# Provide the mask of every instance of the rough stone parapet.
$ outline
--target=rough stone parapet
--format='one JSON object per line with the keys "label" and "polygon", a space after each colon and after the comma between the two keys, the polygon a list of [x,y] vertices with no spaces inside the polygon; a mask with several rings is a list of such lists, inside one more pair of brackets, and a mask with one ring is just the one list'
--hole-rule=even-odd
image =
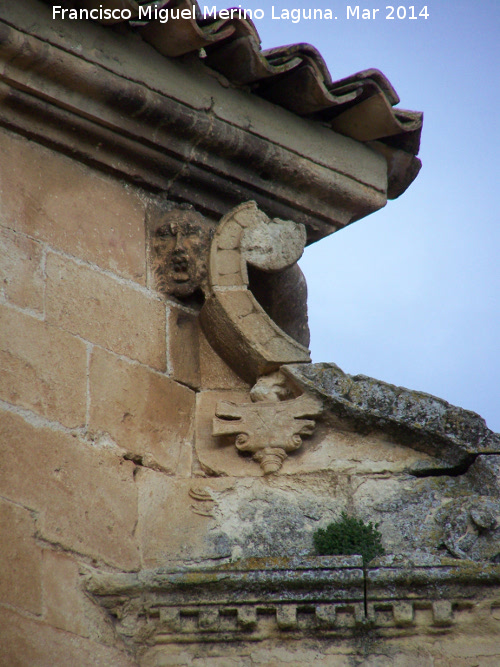
{"label": "rough stone parapet", "polygon": [[432,395],[399,387],[362,375],[351,376],[343,372],[335,363],[287,365],[282,370],[302,387],[325,399],[330,413],[362,434],[376,429],[392,435],[398,442],[424,452],[438,459],[436,467],[445,462],[447,468],[455,468],[472,463],[479,454],[500,454],[500,435],[488,429],[484,420],[476,413],[454,406]]}

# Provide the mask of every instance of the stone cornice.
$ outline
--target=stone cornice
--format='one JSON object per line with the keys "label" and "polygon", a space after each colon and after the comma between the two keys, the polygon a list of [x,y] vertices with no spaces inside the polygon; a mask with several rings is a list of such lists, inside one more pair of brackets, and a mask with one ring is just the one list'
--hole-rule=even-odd
{"label": "stone cornice", "polygon": [[396,441],[437,458],[435,466],[430,466],[426,463],[416,467],[413,471],[418,477],[444,470],[464,473],[479,455],[500,455],[500,435],[488,429],[484,420],[476,413],[451,405],[444,400],[428,394],[399,387],[363,375],[349,376],[333,363],[287,365],[282,367],[283,372],[298,384],[300,388],[320,397],[325,403],[330,414],[361,433],[379,430],[391,435]]}
{"label": "stone cornice", "polygon": [[369,632],[374,638],[390,631],[392,636],[459,631],[462,610],[479,610],[495,632],[495,620],[499,605],[500,566],[429,557],[413,563],[389,556],[373,562],[371,567],[363,569],[361,556],[251,559],[215,568],[171,570],[163,569],[127,574],[117,574],[94,571],[87,577],[86,591],[114,617],[117,631],[130,646],[211,641],[259,641],[272,636],[284,639],[310,637],[347,637]]}
{"label": "stone cornice", "polygon": [[154,59],[160,56],[139,40],[118,40],[116,34],[86,22],[77,50],[73,26],[61,25],[51,19],[49,8],[39,2],[25,0],[19,3],[1,3],[3,20],[0,24],[0,124],[153,191],[168,193],[171,198],[189,201],[209,215],[219,217],[239,202],[253,198],[268,215],[305,223],[311,242],[386,205],[387,180],[385,159],[367,147],[248,94],[224,86],[194,62],[162,61],[162,75],[154,77]]}

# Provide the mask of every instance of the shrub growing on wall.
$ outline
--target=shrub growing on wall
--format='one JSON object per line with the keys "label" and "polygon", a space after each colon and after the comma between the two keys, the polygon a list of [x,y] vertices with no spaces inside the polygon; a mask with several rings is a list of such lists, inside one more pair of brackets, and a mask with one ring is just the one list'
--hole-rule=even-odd
{"label": "shrub growing on wall", "polygon": [[375,557],[383,555],[384,551],[381,541],[381,534],[371,522],[364,524],[362,520],[348,515],[344,511],[339,521],[331,523],[324,529],[318,529],[313,536],[314,545],[318,555],[361,555],[365,564]]}

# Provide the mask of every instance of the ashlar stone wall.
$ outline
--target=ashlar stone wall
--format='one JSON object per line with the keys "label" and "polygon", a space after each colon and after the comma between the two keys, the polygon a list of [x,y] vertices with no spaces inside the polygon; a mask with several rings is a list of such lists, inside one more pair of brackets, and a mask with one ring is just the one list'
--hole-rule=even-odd
{"label": "ashlar stone wall", "polygon": [[[330,391],[330,422],[323,420],[305,446],[286,460],[279,475],[264,476],[256,462],[213,436],[213,420],[219,401],[250,404],[250,387],[216,354],[200,329],[197,309],[172,300],[156,289],[151,251],[152,212],[166,205],[162,198],[8,130],[0,128],[0,665],[27,667],[195,665],[199,667],[300,665],[357,666],[493,667],[499,661],[498,625],[500,621],[496,559],[498,500],[498,436],[488,433],[471,455],[469,477],[461,483],[454,461],[438,462],[438,476],[432,476],[434,450],[407,447],[387,433],[360,429],[351,405],[349,428],[335,415],[340,399]],[[388,560],[364,575],[358,563],[359,596],[331,603],[325,628],[322,607],[263,596],[228,608],[225,601],[210,602],[211,586],[198,590],[193,582],[205,580],[207,568],[220,564],[238,570],[238,558],[246,558],[246,568],[263,568],[253,557],[269,558],[266,568],[296,572],[290,558],[311,556],[313,529],[353,507],[366,519],[380,520]],[[436,550],[443,538],[432,521],[443,507],[462,507],[466,494],[472,509],[456,519],[459,543],[473,528],[469,515],[475,510],[476,541],[491,561],[487,567],[427,560],[435,552],[426,550],[420,537],[427,531]],[[403,560],[423,547],[421,568],[431,568],[437,585],[420,593],[417,567],[416,589],[390,588],[405,577],[397,572]],[[153,581],[134,598],[127,581]],[[164,593],[156,589],[158,570],[167,572]],[[112,585],[102,593],[96,583],[109,575]],[[447,578],[461,584],[450,593],[441,581]],[[424,470],[432,475],[421,479],[413,473]],[[283,568],[272,559],[285,556]]]}
{"label": "ashlar stone wall", "polygon": [[0,565],[1,665],[125,665],[133,663],[118,645],[108,618],[82,593],[82,574],[89,565],[128,573],[147,566],[154,535],[144,521],[150,521],[150,507],[167,494],[173,495],[169,514],[154,519],[163,524],[162,541],[170,541],[174,552],[182,545],[182,535],[167,526],[175,508],[177,489],[192,474],[195,394],[201,387],[244,386],[200,338],[196,320],[190,310],[169,302],[151,286],[147,269],[146,212],[150,199],[141,191],[3,128],[0,132],[0,382],[0,518],[2,542]]}

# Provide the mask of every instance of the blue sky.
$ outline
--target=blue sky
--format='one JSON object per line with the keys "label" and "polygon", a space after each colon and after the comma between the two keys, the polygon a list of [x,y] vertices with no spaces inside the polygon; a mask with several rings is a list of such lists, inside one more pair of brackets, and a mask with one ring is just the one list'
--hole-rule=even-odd
{"label": "blue sky", "polygon": [[[315,0],[240,1],[243,8],[263,8],[267,17],[256,22],[264,48],[305,41],[321,50],[334,80],[374,66],[387,76],[399,94],[402,108],[425,111],[420,157],[424,166],[416,181],[400,199],[388,203],[384,209],[309,247],[300,263],[308,281],[312,360],[333,361],[349,374],[362,373],[398,385],[430,393],[482,415],[493,430],[500,431],[500,229],[497,198],[498,187],[500,80],[500,0],[432,0],[426,3],[395,2],[392,6],[415,7],[417,14],[426,4],[430,18],[414,20],[385,20],[387,1],[361,3],[359,7],[380,8],[376,20],[345,20],[347,2]],[[271,5],[279,15],[282,8],[333,8],[338,21],[272,21]]]}

